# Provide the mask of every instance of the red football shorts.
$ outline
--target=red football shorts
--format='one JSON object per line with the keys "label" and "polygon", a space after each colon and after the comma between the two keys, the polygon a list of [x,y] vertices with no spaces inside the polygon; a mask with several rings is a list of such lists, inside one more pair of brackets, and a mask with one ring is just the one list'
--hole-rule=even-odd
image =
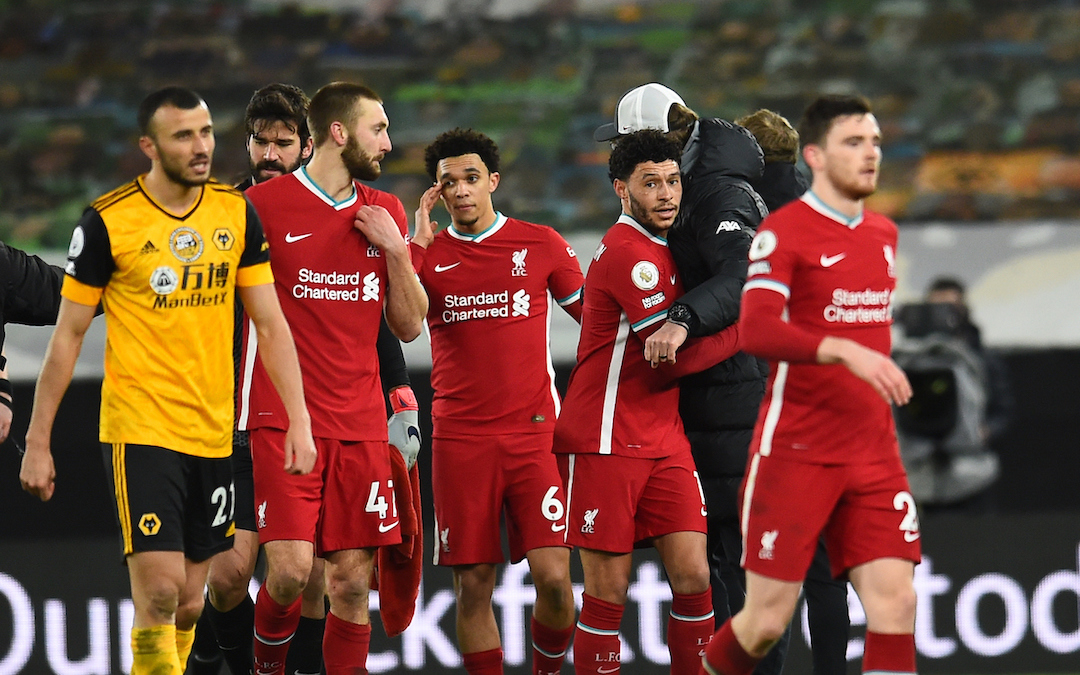
{"label": "red football shorts", "polygon": [[921,558],[919,525],[914,500],[899,456],[873,464],[819,465],[754,454],[743,482],[741,509],[743,540],[743,568],[774,579],[799,582],[804,579],[820,534],[824,530],[833,576],[840,577],[853,567],[881,558],[901,558],[918,563]]}
{"label": "red football shorts", "polygon": [[528,551],[542,547],[564,546],[565,512],[563,486],[552,452],[552,433],[482,436],[437,437],[433,439],[432,478],[436,533],[434,563],[445,566],[503,562],[500,521],[504,513],[511,560],[517,562],[524,558]]}
{"label": "red football shorts", "polygon": [[305,475],[290,475],[283,470],[285,431],[269,428],[260,428],[250,431],[257,531],[261,542],[280,540],[301,540],[313,542],[318,555],[339,550],[379,547],[401,543],[401,536],[391,476],[387,441],[346,442],[315,438],[318,455],[313,471]]}
{"label": "red football shorts", "polygon": [[704,496],[689,449],[668,457],[653,459],[594,454],[557,454],[560,472],[566,482],[568,499],[567,543],[587,549],[616,553],[629,553],[637,546],[647,545],[655,537],[681,531],[706,532],[706,510]]}

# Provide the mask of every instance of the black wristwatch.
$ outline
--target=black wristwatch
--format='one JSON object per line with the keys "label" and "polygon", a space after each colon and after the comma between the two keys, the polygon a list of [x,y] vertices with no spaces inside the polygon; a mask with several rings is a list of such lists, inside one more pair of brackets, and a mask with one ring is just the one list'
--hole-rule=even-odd
{"label": "black wristwatch", "polygon": [[681,326],[686,329],[688,333],[692,332],[690,328],[696,323],[694,315],[688,305],[676,302],[670,306],[667,315],[666,320],[670,322]]}

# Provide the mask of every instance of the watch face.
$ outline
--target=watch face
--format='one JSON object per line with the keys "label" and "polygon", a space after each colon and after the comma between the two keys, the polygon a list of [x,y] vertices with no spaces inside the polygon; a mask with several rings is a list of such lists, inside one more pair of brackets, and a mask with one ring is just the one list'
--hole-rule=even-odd
{"label": "watch face", "polygon": [[686,305],[680,304],[674,304],[669,308],[668,317],[672,320],[685,323],[689,321],[691,316],[690,310]]}

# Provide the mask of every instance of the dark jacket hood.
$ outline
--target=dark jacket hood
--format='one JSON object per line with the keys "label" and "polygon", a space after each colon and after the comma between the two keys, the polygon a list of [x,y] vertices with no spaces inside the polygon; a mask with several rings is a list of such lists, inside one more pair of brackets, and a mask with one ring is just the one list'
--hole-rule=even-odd
{"label": "dark jacket hood", "polygon": [[[705,177],[726,176],[742,179],[752,183],[760,179],[764,168],[763,153],[757,141],[747,129],[718,118],[699,120],[697,136],[692,139],[684,152],[684,156],[697,154],[690,167],[682,167],[689,179],[695,181]],[[696,149],[690,146],[696,144]]]}

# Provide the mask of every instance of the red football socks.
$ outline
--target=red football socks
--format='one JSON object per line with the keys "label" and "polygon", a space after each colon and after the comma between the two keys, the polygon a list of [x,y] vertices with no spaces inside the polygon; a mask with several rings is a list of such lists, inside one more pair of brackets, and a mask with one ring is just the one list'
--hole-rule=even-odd
{"label": "red football socks", "polygon": [[332,612],[327,614],[323,642],[323,660],[327,675],[367,675],[366,662],[369,650],[371,629],[370,624],[355,624],[338,618]]}
{"label": "red football socks", "polygon": [[563,629],[557,629],[549,627],[537,621],[535,617],[531,617],[531,632],[533,647],[533,662],[532,675],[559,675],[571,638],[575,632],[573,624]]}
{"label": "red football socks", "polygon": [[710,590],[690,595],[674,594],[668,622],[668,644],[671,660],[671,675],[695,675],[701,667],[701,661],[714,630],[714,617]]}
{"label": "red football socks", "polygon": [[292,604],[285,606],[278,604],[269,594],[265,584],[260,588],[255,605],[255,638],[253,643],[255,671],[269,675],[279,675],[284,673],[286,656],[289,648],[289,644],[295,632],[300,618],[301,606],[301,599],[297,598]]}
{"label": "red football socks", "polygon": [[699,671],[699,675],[751,675],[760,659],[753,657],[742,648],[731,629],[731,623],[729,619],[713,637],[707,648],[703,666]]}
{"label": "red football socks", "polygon": [[863,673],[885,672],[892,673],[915,673],[915,642],[913,634],[884,634],[868,631],[866,635],[862,668]]}
{"label": "red football socks", "polygon": [[503,675],[503,652],[501,648],[496,648],[490,650],[463,654],[463,660],[465,669],[468,675]]}
{"label": "red football socks", "polygon": [[586,675],[609,675],[619,672],[621,655],[621,647],[618,631],[625,606],[612,603],[584,594],[582,608],[574,635],[574,661],[575,673]]}

